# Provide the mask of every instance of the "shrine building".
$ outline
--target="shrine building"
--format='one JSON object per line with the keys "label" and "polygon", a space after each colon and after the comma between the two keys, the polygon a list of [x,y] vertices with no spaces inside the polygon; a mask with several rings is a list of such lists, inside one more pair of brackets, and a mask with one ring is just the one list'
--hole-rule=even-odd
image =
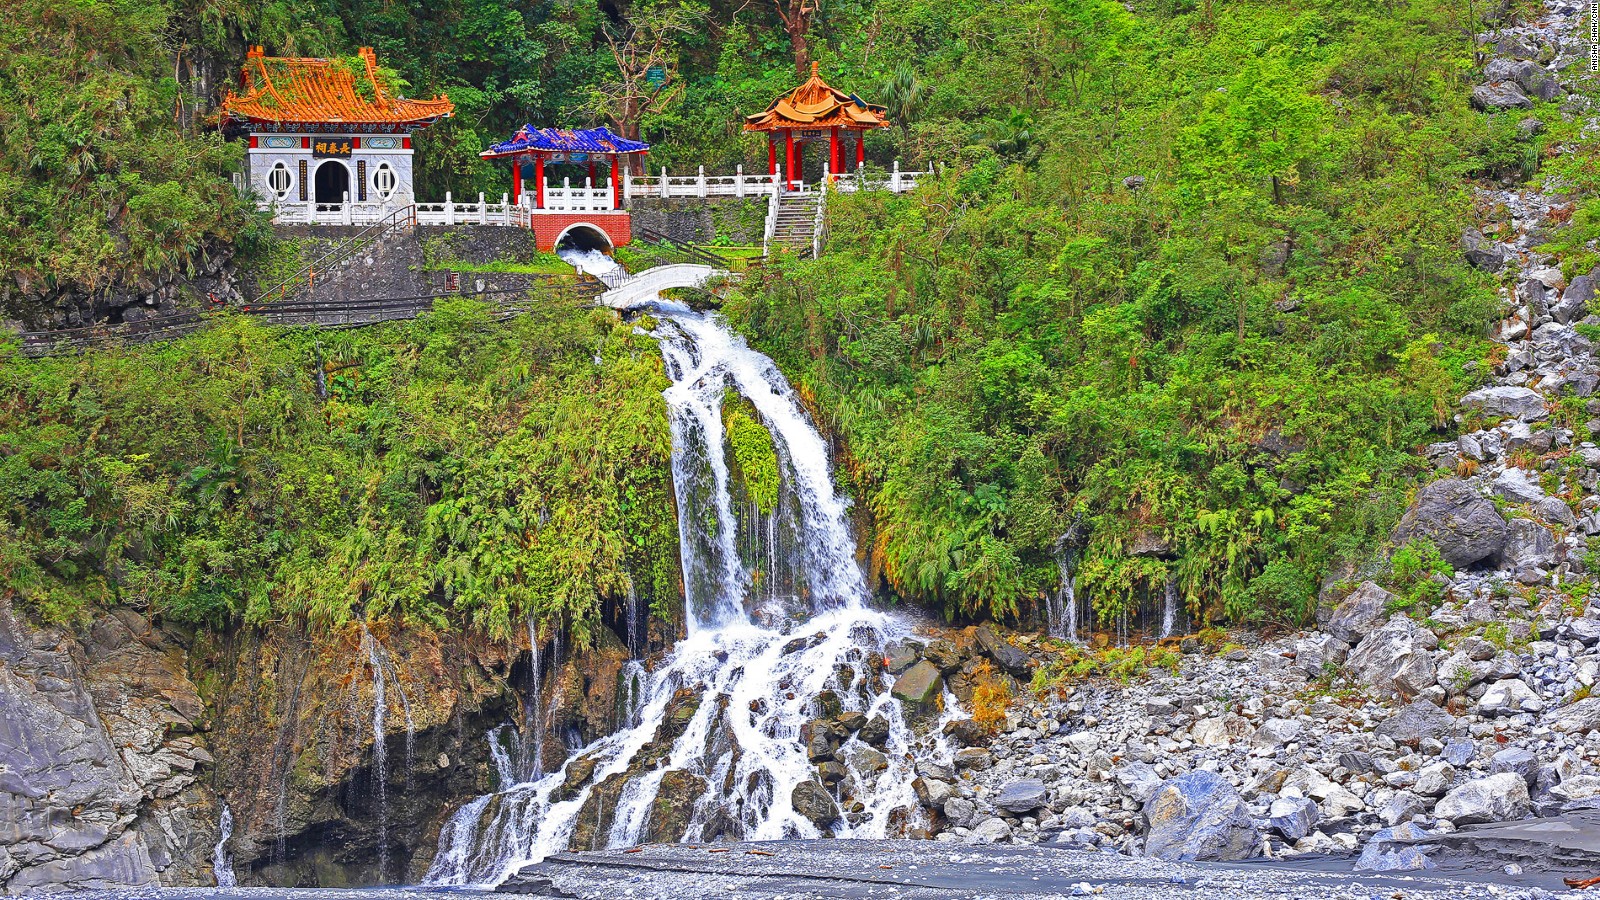
{"label": "shrine building", "polygon": [[831,87],[820,76],[818,63],[813,60],[811,77],[794,90],[774,100],[765,111],[745,117],[744,131],[767,133],[769,173],[775,175],[779,172],[781,144],[785,189],[793,189],[803,183],[804,156],[807,145],[826,146],[825,170],[836,176],[861,167],[865,162],[864,135],[868,130],[888,127],[887,107],[868,103],[857,96]]}
{"label": "shrine building", "polygon": [[511,203],[533,231],[538,249],[553,250],[568,237],[584,249],[610,250],[631,240],[631,218],[624,206],[624,179],[633,162],[648,154],[649,144],[620,137],[604,127],[589,129],[536,128],[526,124],[511,139],[494,144],[481,154],[482,158],[510,163],[512,178]]}
{"label": "shrine building", "polygon": [[248,133],[247,183],[265,205],[275,208],[277,221],[315,222],[317,205],[363,206],[372,209],[397,209],[414,203],[412,133],[453,114],[454,106],[446,96],[423,101],[392,95],[381,82],[373,49],[362,47],[355,60],[267,57],[259,45],[248,52],[239,93],[229,92],[221,107],[221,123],[232,131]]}

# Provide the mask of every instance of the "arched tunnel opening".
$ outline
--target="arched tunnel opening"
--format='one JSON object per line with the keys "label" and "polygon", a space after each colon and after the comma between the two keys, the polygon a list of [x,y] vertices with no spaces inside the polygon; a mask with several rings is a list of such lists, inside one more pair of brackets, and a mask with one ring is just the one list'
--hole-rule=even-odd
{"label": "arched tunnel opening", "polygon": [[555,249],[558,254],[564,251],[574,251],[581,253],[597,252],[610,256],[614,248],[608,236],[597,227],[582,224],[572,226],[563,233],[556,242]]}

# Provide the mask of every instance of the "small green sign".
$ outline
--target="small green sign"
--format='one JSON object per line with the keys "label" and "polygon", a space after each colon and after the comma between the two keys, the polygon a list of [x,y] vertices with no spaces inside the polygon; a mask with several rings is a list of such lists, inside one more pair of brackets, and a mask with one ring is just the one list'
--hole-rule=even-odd
{"label": "small green sign", "polygon": [[646,83],[653,88],[658,88],[665,84],[666,78],[666,73],[664,67],[659,65],[653,65],[648,68],[645,74]]}

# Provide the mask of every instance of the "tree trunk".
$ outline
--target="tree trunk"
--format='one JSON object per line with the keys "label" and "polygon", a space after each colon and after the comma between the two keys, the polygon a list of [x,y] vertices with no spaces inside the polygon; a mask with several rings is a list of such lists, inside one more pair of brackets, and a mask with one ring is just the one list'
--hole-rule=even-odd
{"label": "tree trunk", "polygon": [[809,56],[808,41],[806,35],[806,27],[808,23],[803,16],[795,15],[786,26],[790,40],[796,68],[797,77],[803,80],[809,76]]}

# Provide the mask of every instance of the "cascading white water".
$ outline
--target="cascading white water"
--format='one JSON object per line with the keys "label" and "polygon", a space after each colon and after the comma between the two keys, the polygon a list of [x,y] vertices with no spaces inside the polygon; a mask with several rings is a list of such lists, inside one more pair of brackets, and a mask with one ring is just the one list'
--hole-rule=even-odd
{"label": "cascading white water", "polygon": [[1163,603],[1162,620],[1160,638],[1168,638],[1173,636],[1176,630],[1179,601],[1179,590],[1176,577],[1169,577],[1165,584]]}
{"label": "cascading white water", "polygon": [[[378,824],[378,880],[381,884],[388,877],[388,813],[386,723],[387,717],[387,683],[380,645],[362,622],[361,629],[361,650],[366,655],[373,672],[373,716],[372,720],[374,787]],[[409,726],[409,708],[407,714]]]}
{"label": "cascading white water", "polygon": [[[529,735],[523,745],[528,748],[525,770],[528,780],[536,780],[544,775],[543,768],[545,723],[540,713],[542,682],[540,647],[536,621],[530,616],[527,627],[530,644],[530,689],[524,708],[525,729]],[[502,786],[513,783],[502,778]]]}
{"label": "cascading white water", "polygon": [[579,273],[592,275],[608,286],[613,286],[625,277],[627,273],[615,259],[601,251],[593,249],[585,250],[569,247],[564,247],[556,251],[559,257],[573,266]]}
{"label": "cascading white water", "polygon": [[1076,538],[1076,526],[1056,541],[1055,555],[1060,577],[1058,591],[1047,603],[1047,631],[1052,636],[1075,643],[1079,642],[1079,608],[1074,586],[1076,550],[1072,543]]}
{"label": "cascading white water", "polygon": [[237,886],[232,857],[227,850],[227,844],[232,837],[234,821],[230,806],[224,801],[219,822],[219,839],[213,848],[212,861],[216,886],[220,888],[231,888]]}
{"label": "cascading white water", "polygon": [[[795,788],[818,777],[800,733],[807,722],[819,717],[818,695],[832,690],[841,709],[883,721],[886,734],[874,749],[853,733],[835,754],[852,797],[849,810],[834,808],[828,830],[838,837],[879,837],[902,833],[920,813],[913,787],[915,759],[949,753],[937,731],[921,738],[909,728],[881,662],[889,646],[910,635],[904,622],[866,606],[868,594],[847,520],[847,502],[834,491],[827,446],[775,365],[730,332],[717,318],[659,301],[651,307],[672,384],[667,391],[687,614],[687,637],[651,672],[629,666],[621,728],[574,753],[559,770],[475,800],[463,807],[445,827],[428,882],[449,885],[498,885],[522,866],[568,848],[580,832],[592,846],[626,846],[648,834],[667,775],[690,780],[693,807],[685,833],[666,836],[688,840],[805,838],[822,836],[815,809],[795,809]],[[742,523],[734,511],[752,506],[735,500],[723,425],[723,401],[731,388],[745,400],[770,432],[779,461],[782,509],[793,532],[792,560],[797,584],[781,605],[789,614],[775,628],[751,620],[752,574],[740,553],[740,534],[766,528],[763,554],[777,555],[777,520]],[[579,818],[592,795],[615,776],[623,776],[595,800],[605,807],[581,832]],[[640,758],[659,733],[675,738],[657,760]],[[566,784],[575,761],[592,764],[593,774]],[[960,716],[951,696],[945,715]],[[698,702],[686,717],[688,695]]]}

